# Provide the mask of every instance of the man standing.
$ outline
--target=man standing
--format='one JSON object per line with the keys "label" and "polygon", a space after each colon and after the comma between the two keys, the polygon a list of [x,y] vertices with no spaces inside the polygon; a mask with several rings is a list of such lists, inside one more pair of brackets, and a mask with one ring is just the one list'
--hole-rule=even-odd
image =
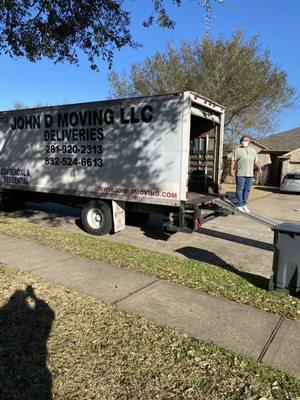
{"label": "man standing", "polygon": [[240,146],[234,149],[233,156],[232,155],[230,174],[232,177],[236,177],[236,194],[237,202],[236,207],[238,210],[247,213],[251,213],[247,205],[248,198],[253,180],[255,166],[260,174],[261,170],[258,160],[256,151],[253,147],[249,146],[251,139],[249,136],[246,135],[241,138],[240,142]]}

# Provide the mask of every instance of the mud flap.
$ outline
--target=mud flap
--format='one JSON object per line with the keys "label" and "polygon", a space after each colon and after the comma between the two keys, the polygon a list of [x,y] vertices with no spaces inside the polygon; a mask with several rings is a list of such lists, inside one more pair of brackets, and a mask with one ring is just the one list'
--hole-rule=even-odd
{"label": "mud flap", "polygon": [[121,201],[112,201],[113,221],[113,226],[114,232],[118,232],[124,229],[125,227],[125,202]]}

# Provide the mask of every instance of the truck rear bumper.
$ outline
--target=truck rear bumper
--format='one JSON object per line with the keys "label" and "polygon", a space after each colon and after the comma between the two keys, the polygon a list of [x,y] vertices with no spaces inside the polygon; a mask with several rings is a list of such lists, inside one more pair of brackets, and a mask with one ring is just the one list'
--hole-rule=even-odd
{"label": "truck rear bumper", "polygon": [[204,223],[209,221],[221,215],[228,215],[228,212],[214,203],[215,198],[216,199],[217,195],[201,194],[192,192],[188,192],[187,196],[187,200],[181,204],[180,209],[178,213],[173,213],[169,215],[169,219],[164,225],[164,230],[172,232],[180,232],[191,233],[198,230]]}

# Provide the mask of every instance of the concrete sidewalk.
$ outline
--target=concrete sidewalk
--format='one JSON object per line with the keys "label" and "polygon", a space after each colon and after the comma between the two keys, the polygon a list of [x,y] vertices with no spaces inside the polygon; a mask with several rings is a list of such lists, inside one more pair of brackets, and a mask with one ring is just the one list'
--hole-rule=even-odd
{"label": "concrete sidewalk", "polygon": [[44,246],[0,234],[0,261],[9,265],[17,267],[38,276],[89,295],[94,296],[108,303],[116,305],[120,308],[140,315],[151,321],[174,328],[195,338],[216,343],[236,352],[247,355],[270,366],[293,374],[300,377],[300,322],[293,321],[259,310],[162,280],[157,279],[134,271],[119,268],[82,257],[76,256]]}

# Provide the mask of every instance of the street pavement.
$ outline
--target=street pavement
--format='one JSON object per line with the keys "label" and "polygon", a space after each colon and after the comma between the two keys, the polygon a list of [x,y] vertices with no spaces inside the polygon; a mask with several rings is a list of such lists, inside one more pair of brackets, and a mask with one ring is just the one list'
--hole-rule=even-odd
{"label": "street pavement", "polygon": [[[273,244],[273,233],[270,228],[239,215],[232,215],[225,217],[219,217],[204,224],[199,233],[195,232],[191,234],[177,233],[169,237],[161,231],[162,216],[152,215],[148,223],[137,225],[127,225],[124,230],[113,235],[106,235],[106,239],[132,244],[156,251],[171,254],[183,258],[189,258],[223,267],[228,267],[236,271],[240,271],[269,278],[272,274]],[[25,220],[70,231],[85,233],[81,228],[80,219],[80,209],[49,203],[43,205],[28,203],[25,209],[6,215],[11,217]],[[250,202],[248,206],[257,212],[282,221],[291,220],[295,222],[300,222],[300,194],[292,194],[272,193],[264,197]]]}

